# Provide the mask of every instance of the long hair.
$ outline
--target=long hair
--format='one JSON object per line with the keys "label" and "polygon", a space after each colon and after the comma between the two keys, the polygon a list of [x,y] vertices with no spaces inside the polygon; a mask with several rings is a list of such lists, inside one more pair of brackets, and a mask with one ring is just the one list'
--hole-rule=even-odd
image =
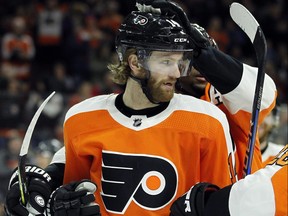
{"label": "long hair", "polygon": [[131,69],[128,62],[128,58],[130,55],[135,54],[135,56],[137,52],[135,48],[131,48],[126,50],[123,60],[124,61],[118,61],[118,62],[114,64],[112,63],[107,66],[110,71],[112,76],[111,77],[113,82],[117,83],[115,84],[125,85],[131,72]]}

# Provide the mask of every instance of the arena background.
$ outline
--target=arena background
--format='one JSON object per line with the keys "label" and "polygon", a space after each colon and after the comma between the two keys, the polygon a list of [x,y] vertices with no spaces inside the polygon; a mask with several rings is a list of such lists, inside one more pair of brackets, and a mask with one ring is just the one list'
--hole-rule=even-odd
{"label": "arena background", "polygon": [[[48,0],[44,1],[28,0],[0,0],[0,144],[0,205],[2,206],[7,189],[9,177],[16,166],[19,152],[24,134],[33,115],[39,105],[53,90],[57,92],[41,116],[34,132],[29,151],[29,162],[45,167],[50,161],[53,154],[63,145],[62,130],[63,119],[67,109],[80,101],[92,96],[114,92],[122,92],[121,88],[110,82],[107,73],[107,63],[115,61],[117,57],[114,50],[114,40],[117,29],[125,16],[132,10],[136,10],[134,0],[86,0],[80,1]],[[288,143],[287,138],[287,67],[288,63],[287,52],[287,4],[285,0],[271,0],[259,1],[248,0],[244,1],[238,1],[247,7],[259,22],[267,39],[268,49],[267,61],[265,70],[275,81],[278,91],[278,101],[280,108],[280,126],[271,135],[270,139],[275,143],[284,144]],[[216,41],[220,49],[238,59],[253,66],[257,66],[253,47],[249,40],[229,16],[229,5],[234,1],[226,0],[183,0],[177,2],[182,5],[189,17],[191,22],[195,22],[203,26]],[[13,37],[16,33],[30,42],[27,46],[22,46],[13,41]],[[0,216],[4,214],[0,206]]]}

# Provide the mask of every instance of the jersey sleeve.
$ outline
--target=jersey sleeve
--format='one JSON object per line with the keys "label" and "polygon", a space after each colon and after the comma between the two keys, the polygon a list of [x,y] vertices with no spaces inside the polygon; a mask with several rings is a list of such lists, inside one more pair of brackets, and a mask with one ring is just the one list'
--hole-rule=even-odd
{"label": "jersey sleeve", "polygon": [[[91,158],[87,157],[81,157],[81,155],[77,154],[77,149],[75,149],[80,147],[79,146],[75,145],[73,141],[73,139],[78,139],[73,136],[73,130],[75,130],[73,127],[74,122],[70,122],[70,119],[69,119],[65,121],[64,128],[64,140],[66,155],[65,173],[64,176],[64,184],[68,183],[72,181],[79,181],[83,179],[90,179],[90,168],[93,160],[92,156]],[[81,146],[81,148],[85,148],[86,147]]]}
{"label": "jersey sleeve", "polygon": [[[255,87],[257,76],[257,68],[243,64],[243,74],[237,87],[230,92],[222,95],[215,87],[208,84],[206,88],[205,96],[201,98],[209,101],[219,107],[226,115],[230,124],[231,132],[237,151],[236,160],[237,158],[237,169],[239,179],[243,178],[244,163],[250,130],[250,125]],[[258,122],[258,126],[271,111],[275,105],[277,93],[274,81],[266,74],[265,76],[261,106]],[[261,168],[262,168],[262,162],[259,139],[257,135],[253,156],[252,167],[252,173]]]}
{"label": "jersey sleeve", "polygon": [[[256,81],[257,79],[258,69],[245,64],[243,64],[243,75],[239,84],[234,90],[228,93],[222,95],[224,105],[228,109],[230,113],[234,114],[239,112],[241,110],[250,113],[252,109],[255,89]],[[259,122],[261,123],[266,115],[271,111],[271,104],[274,108],[274,104],[276,96],[276,87],[274,82],[269,75],[265,74],[263,89],[261,104],[261,109],[260,107],[261,112],[259,118]]]}
{"label": "jersey sleeve", "polygon": [[242,76],[243,70],[243,64],[236,59],[226,54],[219,50],[212,47],[207,48],[202,50],[200,56],[194,59],[194,67],[205,77],[207,81],[217,88],[221,94],[225,94],[230,92],[238,86]]}
{"label": "jersey sleeve", "polygon": [[[232,183],[236,182],[238,177],[235,171],[235,157],[233,151],[233,144],[229,130],[229,126],[225,116],[224,114],[222,124],[217,127],[215,125],[215,129],[213,136],[211,133],[211,139],[206,141],[202,146],[202,155],[200,171],[202,177],[201,182],[218,182],[221,184],[218,186],[222,187]],[[229,176],[228,181],[224,176]],[[224,142],[227,145],[223,145]],[[210,145],[205,145],[205,143]]]}
{"label": "jersey sleeve", "polygon": [[65,165],[65,148],[63,147],[57,151],[54,155],[50,163],[45,169],[46,172],[51,176],[52,180],[50,184],[52,190],[56,190],[55,189],[63,184],[64,173]]}
{"label": "jersey sleeve", "polygon": [[52,190],[54,190],[58,187],[62,185],[63,183],[64,174],[65,164],[61,163],[50,163],[45,169],[46,172],[50,175],[52,180],[50,184]]}
{"label": "jersey sleeve", "polygon": [[273,161],[264,168],[251,175],[249,175],[244,179],[233,185],[230,193],[229,204],[229,208],[232,215],[248,215],[287,215],[287,193],[288,195],[287,185],[288,169],[287,171],[288,159],[287,161],[288,153],[288,144],[278,155],[277,155]]}
{"label": "jersey sleeve", "polygon": [[243,216],[241,215],[249,216],[262,215],[260,216],[281,215],[287,215],[288,211],[287,207],[288,205],[287,200],[288,190],[287,186],[288,170],[288,159],[287,161],[288,153],[288,145],[286,145],[280,153],[266,167],[259,170],[253,174],[249,175],[232,185],[225,187],[211,195],[205,207],[205,215],[211,215],[211,213],[216,216]]}

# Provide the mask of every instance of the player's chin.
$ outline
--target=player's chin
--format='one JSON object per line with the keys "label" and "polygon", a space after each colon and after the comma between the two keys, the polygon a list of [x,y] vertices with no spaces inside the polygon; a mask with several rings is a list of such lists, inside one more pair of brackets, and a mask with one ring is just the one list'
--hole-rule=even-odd
{"label": "player's chin", "polygon": [[162,103],[165,102],[169,102],[173,97],[175,92],[174,88],[173,90],[167,90],[159,92],[155,94],[154,93],[154,97],[155,101]]}

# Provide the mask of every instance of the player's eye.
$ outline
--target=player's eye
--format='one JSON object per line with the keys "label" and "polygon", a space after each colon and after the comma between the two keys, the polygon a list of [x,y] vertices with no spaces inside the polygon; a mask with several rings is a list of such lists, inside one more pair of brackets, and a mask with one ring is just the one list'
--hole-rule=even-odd
{"label": "player's eye", "polygon": [[164,59],[166,60],[162,60],[161,63],[162,64],[167,65],[171,65],[172,63],[172,61],[168,59]]}

